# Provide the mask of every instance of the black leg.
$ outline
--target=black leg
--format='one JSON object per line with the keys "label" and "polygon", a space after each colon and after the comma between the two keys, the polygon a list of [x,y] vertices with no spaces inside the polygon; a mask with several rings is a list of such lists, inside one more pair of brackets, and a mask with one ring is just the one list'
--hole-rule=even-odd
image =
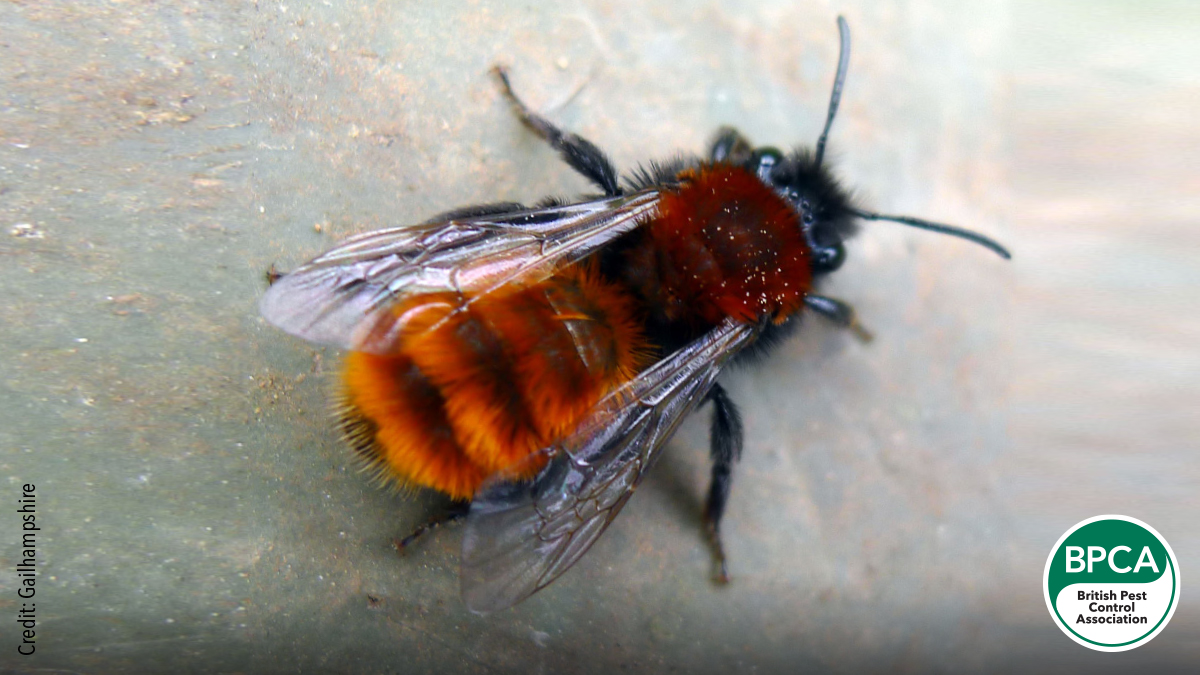
{"label": "black leg", "polygon": [[495,203],[462,207],[441,213],[425,221],[426,224],[442,223],[448,221],[495,215],[524,210],[525,206],[516,202],[499,202]]}
{"label": "black leg", "polygon": [[621,194],[617,173],[610,161],[600,149],[592,143],[572,133],[560,130],[550,122],[528,108],[516,95],[509,81],[506,70],[499,65],[493,69],[502,84],[504,93],[513,105],[523,123],[545,140],[559,153],[568,165],[601,188],[606,196],[616,196]]}
{"label": "black leg", "polygon": [[850,330],[861,342],[870,342],[874,336],[858,322],[856,313],[850,305],[842,301],[829,297],[817,295],[807,295],[804,302],[808,308],[821,315],[839,327]]}
{"label": "black leg", "polygon": [[710,434],[712,465],[712,477],[705,510],[705,522],[718,568],[716,579],[722,583],[727,583],[729,578],[725,555],[720,533],[720,524],[730,493],[733,463],[740,458],[743,442],[743,427],[739,411],[720,384],[714,384],[706,397],[714,404]]}
{"label": "black leg", "polygon": [[753,146],[740,132],[731,127],[722,127],[718,132],[711,147],[710,154],[711,161],[740,165],[744,164],[750,160],[753,154]]}
{"label": "black leg", "polygon": [[466,517],[469,513],[470,501],[461,501],[451,503],[444,511],[434,516],[430,520],[416,528],[413,532],[401,539],[394,540],[393,545],[401,555],[405,553],[409,545],[428,532],[446,524],[458,521]]}

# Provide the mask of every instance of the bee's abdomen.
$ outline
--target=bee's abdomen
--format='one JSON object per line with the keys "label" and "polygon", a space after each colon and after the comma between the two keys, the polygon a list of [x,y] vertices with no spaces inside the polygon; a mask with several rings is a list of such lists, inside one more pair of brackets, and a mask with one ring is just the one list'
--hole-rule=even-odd
{"label": "bee's abdomen", "polygon": [[639,297],[665,320],[713,326],[727,317],[750,322],[765,316],[781,321],[798,308],[811,285],[810,248],[803,234],[799,216],[786,200],[747,169],[718,163],[682,173],[680,187],[662,192],[657,215],[632,235],[637,240],[625,250],[621,277]]}
{"label": "bee's abdomen", "polygon": [[386,356],[351,352],[345,365],[343,427],[355,448],[380,470],[404,483],[437,489],[459,499],[471,498],[484,476],[501,470],[528,476],[541,465],[526,461],[532,454],[574,430],[581,418],[602,396],[634,376],[645,348],[630,299],[619,287],[601,280],[589,267],[574,266],[539,284],[506,287],[482,297],[462,299],[451,293],[432,293],[412,297],[397,306],[392,314],[404,322],[394,353]]}

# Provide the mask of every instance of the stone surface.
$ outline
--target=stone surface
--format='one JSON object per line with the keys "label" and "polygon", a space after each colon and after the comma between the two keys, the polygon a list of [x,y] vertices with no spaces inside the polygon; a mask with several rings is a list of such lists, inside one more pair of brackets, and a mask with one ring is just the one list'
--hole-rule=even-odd
{"label": "stone surface", "polygon": [[[538,8],[527,2],[180,3],[7,2],[0,9],[0,473],[9,504],[24,483],[36,483],[41,533],[37,655],[15,655],[15,578],[0,574],[0,667],[20,672],[697,672],[1097,670],[1166,669],[1200,661],[1200,607],[1185,588],[1200,549],[1197,399],[1200,395],[1198,248],[1197,8],[1189,3],[1054,2],[565,2]],[[283,336],[256,316],[266,268],[297,264],[355,231],[414,221],[465,203],[576,194],[588,188],[514,120],[486,71],[500,61],[528,103],[608,150],[622,168],[681,149],[700,151],[719,124],[735,124],[760,144],[813,144],[820,130],[836,57],[836,13],[847,16],[856,42],[845,97],[830,145],[839,173],[869,207],[976,227],[1012,245],[1011,265],[968,243],[883,223],[867,225],[828,291],[855,304],[877,339],[867,346],[814,320],[768,364],[724,378],[745,413],[748,441],[726,522],[733,584],[715,587],[698,516],[707,479],[705,414],[688,424],[617,523],[574,571],[514,610],[484,618],[466,613],[457,596],[458,529],[440,531],[401,559],[390,544],[435,510],[437,501],[375,490],[338,442],[325,411],[339,354]],[[1184,598],[1171,625],[1149,645],[1122,655],[1088,653],[1054,628],[1041,595],[1041,572],[1052,543],[1077,520],[1109,511],[1145,519],[1169,539],[1183,567]],[[16,515],[0,516],[0,563],[12,570],[19,552]]]}

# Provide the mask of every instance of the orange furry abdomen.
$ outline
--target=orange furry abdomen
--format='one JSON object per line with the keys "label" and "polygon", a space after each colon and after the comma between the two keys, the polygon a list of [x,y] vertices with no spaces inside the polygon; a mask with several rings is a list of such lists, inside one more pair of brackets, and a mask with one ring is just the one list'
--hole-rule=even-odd
{"label": "orange furry abdomen", "polygon": [[351,352],[344,365],[342,426],[353,446],[384,475],[403,484],[437,489],[456,499],[471,499],[483,479],[494,472],[512,472],[515,477],[531,477],[543,464],[530,456],[572,432],[599,399],[634,376],[646,350],[632,302],[621,288],[601,279],[592,266],[578,265],[540,283],[505,287],[478,298],[462,298],[452,293],[431,293],[410,297],[393,309],[393,316],[404,324],[393,353],[386,355]]}

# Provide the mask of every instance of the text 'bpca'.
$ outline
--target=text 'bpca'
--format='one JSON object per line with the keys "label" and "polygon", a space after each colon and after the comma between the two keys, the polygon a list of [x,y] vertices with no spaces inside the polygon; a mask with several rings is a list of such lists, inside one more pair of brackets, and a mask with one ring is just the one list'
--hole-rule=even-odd
{"label": "text 'bpca'", "polygon": [[[1142,568],[1147,567],[1159,574],[1160,570],[1148,546],[1144,546],[1136,562],[1132,567],[1128,565],[1119,566],[1116,558],[1119,553],[1133,554],[1130,547],[1121,545],[1108,549],[1098,546],[1086,546],[1086,559],[1084,547],[1076,546],[1069,546],[1065,547],[1066,559],[1066,573],[1076,573],[1085,571],[1092,573],[1094,564],[1107,560],[1108,566],[1115,572],[1124,574],[1129,572],[1138,573]],[[1123,555],[1121,560],[1125,561],[1128,557]]]}

